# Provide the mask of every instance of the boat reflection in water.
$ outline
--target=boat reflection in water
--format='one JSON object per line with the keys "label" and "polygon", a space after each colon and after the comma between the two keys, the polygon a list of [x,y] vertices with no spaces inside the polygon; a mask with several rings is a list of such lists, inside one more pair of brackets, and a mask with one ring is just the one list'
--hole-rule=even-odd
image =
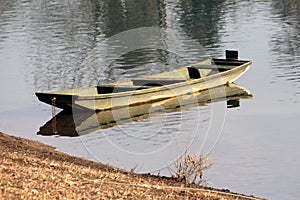
{"label": "boat reflection in water", "polygon": [[249,91],[235,84],[230,84],[228,85],[215,88],[191,94],[189,94],[157,102],[138,105],[110,110],[101,111],[97,112],[89,110],[83,111],[72,111],[64,110],[55,116],[43,126],[42,126],[37,134],[40,135],[49,136],[53,135],[74,137],[91,133],[104,129],[112,128],[112,127],[132,122],[136,122],[166,113],[179,112],[193,107],[202,106],[206,106],[211,103],[225,101],[227,102],[227,108],[234,108],[240,106],[240,99],[246,99],[253,98]]}

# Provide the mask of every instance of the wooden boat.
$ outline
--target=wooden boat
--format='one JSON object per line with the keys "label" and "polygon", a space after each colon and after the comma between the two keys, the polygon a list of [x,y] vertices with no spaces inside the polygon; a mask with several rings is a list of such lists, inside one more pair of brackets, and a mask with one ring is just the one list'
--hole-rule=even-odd
{"label": "wooden boat", "polygon": [[227,101],[227,108],[238,107],[240,99],[248,99],[253,97],[248,90],[232,83],[224,87],[222,86],[203,91],[163,100],[156,102],[151,102],[128,107],[123,107],[115,109],[96,112],[89,110],[84,111],[80,110],[74,111],[64,110],[55,116],[43,126],[42,126],[37,134],[47,136],[54,135],[74,137],[91,133],[104,129],[111,128],[115,126],[147,119],[164,113],[179,112],[194,107],[201,106],[205,106],[211,103],[216,102]]}
{"label": "wooden boat", "polygon": [[237,51],[227,51],[226,55],[226,59],[208,59],[171,71],[139,78],[135,78],[127,81],[92,87],[49,92],[37,92],[36,95],[40,101],[64,109],[87,109],[100,111],[129,106],[143,104],[151,102],[155,102],[170,98],[201,91],[216,87],[221,85],[225,85],[233,82],[246,72],[251,65],[251,61],[243,60],[237,60]]}

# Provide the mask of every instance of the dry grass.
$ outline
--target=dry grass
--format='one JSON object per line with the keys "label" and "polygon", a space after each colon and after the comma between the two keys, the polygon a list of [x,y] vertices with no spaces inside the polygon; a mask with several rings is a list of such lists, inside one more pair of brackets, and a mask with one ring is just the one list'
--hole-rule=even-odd
{"label": "dry grass", "polygon": [[183,181],[188,184],[201,184],[206,186],[207,182],[203,175],[203,172],[211,167],[213,163],[212,159],[209,157],[204,157],[204,156],[200,154],[194,153],[193,154],[187,149],[183,155],[179,157],[179,159],[172,165],[174,165],[174,169],[169,170],[172,177],[178,179],[179,181]]}

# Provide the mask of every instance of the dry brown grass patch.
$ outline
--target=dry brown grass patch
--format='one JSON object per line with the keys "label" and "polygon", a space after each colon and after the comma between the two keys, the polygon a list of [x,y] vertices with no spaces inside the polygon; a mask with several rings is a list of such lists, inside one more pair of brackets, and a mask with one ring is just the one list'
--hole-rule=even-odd
{"label": "dry brown grass patch", "polygon": [[207,185],[207,182],[205,178],[204,179],[203,171],[208,169],[212,166],[213,162],[211,158],[209,157],[204,157],[202,154],[192,153],[191,154],[189,150],[186,150],[184,154],[179,157],[179,159],[173,163],[173,169],[169,170],[172,177],[184,182],[188,184],[192,184],[194,183],[198,184]]}

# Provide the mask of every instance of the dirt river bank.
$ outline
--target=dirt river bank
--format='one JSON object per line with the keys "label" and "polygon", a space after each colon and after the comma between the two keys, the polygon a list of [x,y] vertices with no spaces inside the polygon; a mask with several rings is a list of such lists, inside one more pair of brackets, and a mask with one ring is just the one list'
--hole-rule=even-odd
{"label": "dirt river bank", "polygon": [[127,172],[102,164],[75,157],[56,151],[53,147],[37,142],[15,137],[0,132],[0,150],[1,154],[0,163],[0,199],[117,199],[209,199],[258,199],[254,197],[232,193],[227,190],[221,190],[194,185],[188,185],[170,178],[148,175],[144,175]]}

